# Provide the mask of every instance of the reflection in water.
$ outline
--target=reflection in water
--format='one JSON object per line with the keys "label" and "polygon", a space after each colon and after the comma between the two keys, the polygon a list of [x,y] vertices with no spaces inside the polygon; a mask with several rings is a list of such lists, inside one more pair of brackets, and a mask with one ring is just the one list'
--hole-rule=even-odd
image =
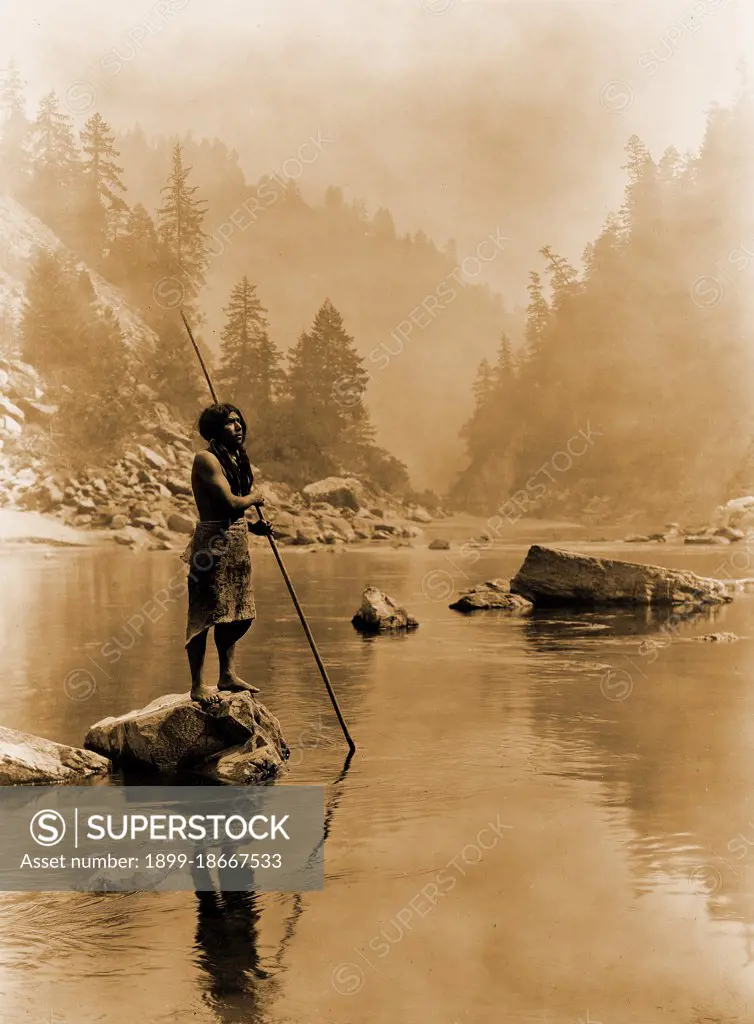
{"label": "reflection in water", "polygon": [[[272,991],[259,984],[283,969],[285,954],[295,935],[297,925],[306,906],[300,893],[292,894],[291,907],[276,953],[268,959],[270,969],[265,969],[259,950],[259,924],[263,908],[263,897],[254,891],[254,872],[250,869],[218,868],[218,889],[213,888],[210,870],[193,864],[191,869],[197,889],[196,963],[206,974],[206,999],[223,1024],[264,1024],[269,1020],[262,1007],[271,999]],[[307,866],[313,863],[329,836],[336,810],[344,790],[343,785],[354,754],[349,750],[342,768],[333,785],[333,792],[326,806],[322,837],[309,856]],[[229,860],[234,848],[229,847],[222,851]]]}
{"label": "reflection in water", "polygon": [[[741,746],[741,701],[749,701],[739,682],[748,648],[744,645],[724,650],[688,642],[723,621],[727,630],[743,614],[742,601],[737,607],[717,606],[695,610],[641,609],[634,612],[591,612],[574,618],[556,612],[529,616],[522,632],[539,667],[539,678],[550,683],[535,689],[532,710],[535,732],[558,745],[564,755],[555,775],[589,779],[605,784],[604,802],[611,807],[629,808],[636,835],[627,843],[635,873],[635,892],[645,894],[662,889],[705,897],[713,918],[754,924],[754,827],[739,831],[754,815],[747,812],[749,748]],[[731,818],[731,806],[738,801],[744,818]],[[611,692],[605,684],[613,680],[624,684]],[[728,691],[720,693],[720,681],[727,680]]]}
{"label": "reflection in water", "polygon": [[[360,752],[328,787],[325,893],[279,894],[232,893],[218,876],[216,891],[96,897],[84,894],[32,894],[0,900],[0,1023],[53,1020],[58,1024],[165,1024],[243,1022],[262,1024],[419,1024],[604,1021],[613,1024],[747,1020],[754,995],[754,810],[748,797],[752,778],[754,597],[745,594],[712,614],[671,624],[666,615],[607,613],[456,617],[421,589],[427,572],[445,567],[442,553],[419,550],[290,554],[292,575]],[[102,660],[101,648],[175,571],[171,554],[118,552],[0,553],[10,585],[0,596],[0,613],[6,644],[3,724],[79,744],[91,722],[188,688],[181,644],[184,606],[177,600],[114,665]],[[293,753],[284,784],[323,783],[337,775],[342,739],[274,562],[261,553],[255,564],[259,618],[241,654],[240,670],[263,688],[263,700],[280,719]],[[349,624],[366,580],[378,583],[420,619],[420,630],[403,640],[362,639]],[[445,864],[477,845],[479,830],[499,819],[505,836],[432,907],[421,895]],[[523,560],[524,548],[484,554],[470,582],[510,575]],[[710,575],[718,555],[663,551],[663,561]],[[90,665],[96,690],[82,702],[63,689],[67,672]],[[713,626],[745,638],[731,646],[690,642]],[[409,923],[387,953],[371,940],[395,920]],[[332,981],[341,965],[360,985],[344,994]],[[619,669],[622,686],[606,684]]]}
{"label": "reflection in water", "polygon": [[196,891],[197,907],[197,925],[196,934],[197,962],[206,974],[206,996],[212,1009],[216,1011],[219,1020],[231,1024],[261,1024],[264,1020],[258,983],[269,976],[261,967],[258,946],[259,896],[252,891]]}

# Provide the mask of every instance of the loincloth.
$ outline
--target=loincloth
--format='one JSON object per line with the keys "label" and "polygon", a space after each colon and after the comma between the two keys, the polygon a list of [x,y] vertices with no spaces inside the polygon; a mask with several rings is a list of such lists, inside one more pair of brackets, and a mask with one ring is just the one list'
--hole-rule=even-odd
{"label": "loincloth", "polygon": [[244,517],[231,523],[226,520],[197,523],[193,536],[181,558],[189,565],[188,586],[188,617],[186,633],[186,644],[197,635],[218,624],[252,620],[256,614],[251,578],[252,569],[248,543],[248,526]]}

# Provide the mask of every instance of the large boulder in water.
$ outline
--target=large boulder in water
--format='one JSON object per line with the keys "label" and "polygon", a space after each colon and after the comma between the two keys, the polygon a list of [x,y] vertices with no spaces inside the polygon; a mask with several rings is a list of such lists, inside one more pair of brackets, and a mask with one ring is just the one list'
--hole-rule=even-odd
{"label": "large boulder in water", "polygon": [[367,586],[363,593],[361,606],[352,618],[352,623],[355,628],[364,633],[397,632],[412,630],[418,628],[418,621],[407,613],[405,609],[396,605],[392,598],[374,586]]}
{"label": "large boulder in water", "polygon": [[522,566],[511,582],[511,591],[521,595],[539,606],[586,605],[619,605],[628,606],[651,605],[709,605],[725,603],[732,599],[721,581],[700,577],[692,572],[610,559],[602,559],[538,545],[532,545]]}
{"label": "large boulder in water", "polygon": [[0,727],[0,785],[18,785],[23,784],[44,785],[61,783],[72,784],[88,776],[108,774],[111,769],[111,763],[106,757],[94,752],[73,747],[30,734]]}
{"label": "large boulder in water", "polygon": [[336,508],[349,508],[358,512],[364,500],[365,493],[364,488],[360,481],[354,478],[338,477],[330,477],[307,485],[303,488],[302,493],[309,504],[313,504],[325,502]]}
{"label": "large boulder in water", "polygon": [[509,581],[504,579],[495,579],[477,585],[470,589],[461,593],[456,601],[449,606],[453,610],[468,613],[479,610],[500,610],[518,612],[528,612],[532,610],[533,606],[532,602],[518,594],[511,593]]}
{"label": "large boulder in water", "polygon": [[104,719],[91,727],[86,737],[85,746],[127,766],[138,766],[167,773],[197,772],[224,781],[253,782],[274,774],[281,769],[289,753],[278,720],[248,692],[220,693],[221,701],[218,705],[202,707],[191,699],[189,694],[171,694],[159,697],[142,709],[131,711],[123,715]]}

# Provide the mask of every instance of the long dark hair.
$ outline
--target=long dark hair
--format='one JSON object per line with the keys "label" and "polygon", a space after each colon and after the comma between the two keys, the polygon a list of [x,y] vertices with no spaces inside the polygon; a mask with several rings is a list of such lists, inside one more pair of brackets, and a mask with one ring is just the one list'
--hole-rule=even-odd
{"label": "long dark hair", "polygon": [[[247,494],[252,490],[253,476],[248,456],[244,447],[247,433],[247,425],[244,417],[239,408],[230,403],[209,405],[200,415],[198,425],[200,435],[209,442],[208,447],[218,460],[229,483],[232,493],[238,496]],[[235,413],[238,417],[242,428],[241,445],[236,449],[231,450],[222,442],[223,430],[230,416]]]}

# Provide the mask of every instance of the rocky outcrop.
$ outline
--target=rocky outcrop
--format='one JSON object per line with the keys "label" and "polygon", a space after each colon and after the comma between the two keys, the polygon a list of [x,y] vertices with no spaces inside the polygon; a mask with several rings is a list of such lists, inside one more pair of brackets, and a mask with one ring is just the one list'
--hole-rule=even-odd
{"label": "rocky outcrop", "polygon": [[0,727],[0,785],[28,785],[71,784],[89,776],[104,775],[111,771],[111,763],[108,758],[90,750],[76,748],[26,733]]}
{"label": "rocky outcrop", "polygon": [[692,606],[721,604],[732,600],[722,582],[698,576],[692,572],[608,559],[602,559],[533,544],[522,566],[511,582],[511,590],[533,602],[535,606],[589,605],[681,605]]}
{"label": "rocky outcrop", "polygon": [[85,747],[108,757],[118,764],[137,766],[171,774],[196,773],[222,781],[254,782],[279,772],[289,753],[278,720],[249,693],[221,694],[221,704],[204,708],[192,701],[188,694],[171,694],[159,697],[145,707],[117,717],[106,718],[92,726],[86,736]]}
{"label": "rocky outcrop", "polygon": [[363,593],[361,606],[352,619],[353,626],[361,632],[368,633],[397,632],[415,630],[418,626],[418,621],[407,613],[405,609],[396,605],[392,598],[374,586],[367,586]]}
{"label": "rocky outcrop", "polygon": [[521,595],[511,593],[509,581],[502,579],[495,579],[480,584],[460,594],[458,599],[448,606],[452,609],[466,613],[482,610],[489,610],[496,609],[505,611],[526,613],[533,609],[533,603]]}

